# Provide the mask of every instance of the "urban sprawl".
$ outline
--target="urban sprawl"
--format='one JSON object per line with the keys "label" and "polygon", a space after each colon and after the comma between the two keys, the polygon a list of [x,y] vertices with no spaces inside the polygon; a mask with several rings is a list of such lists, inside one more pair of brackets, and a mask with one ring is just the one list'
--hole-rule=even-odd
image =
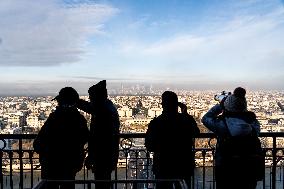
{"label": "urban sprawl", "polygon": [[[0,97],[0,134],[22,134],[37,133],[44,123],[51,112],[55,109],[57,102],[53,100],[54,96],[38,97],[28,97]],[[121,123],[121,133],[142,133],[146,132],[148,123],[156,116],[160,115],[162,113],[161,100],[161,95],[154,95],[112,95],[109,97],[117,107]],[[271,91],[269,92],[248,92],[247,96],[248,106],[248,110],[255,112],[259,121],[261,124],[261,132],[284,132],[284,109],[282,104],[284,104],[284,91]],[[219,94],[221,92],[211,91],[182,91],[178,93],[179,101],[184,103],[187,105],[189,114],[194,116],[202,132],[209,132],[202,124],[200,120],[205,113],[215,104],[219,102],[214,100],[214,95]],[[89,122],[90,120],[90,115],[82,112],[86,117]],[[81,98],[88,100],[88,96],[81,96]]]}
{"label": "urban sprawl", "polygon": [[[25,96],[19,97],[0,97],[0,134],[37,134],[51,112],[55,110],[57,102],[53,100],[54,96],[30,97]],[[145,133],[149,122],[155,117],[162,113],[161,100],[161,95],[162,91],[156,91],[157,95],[151,94],[137,95],[110,95],[109,98],[113,101],[117,108],[121,122],[120,133]],[[248,110],[255,112],[261,125],[261,132],[284,132],[284,91],[279,91],[261,92],[250,92],[246,95],[248,104]],[[217,91],[177,91],[179,101],[185,103],[188,108],[188,113],[194,117],[202,133],[210,132],[201,124],[201,119],[208,110],[218,102],[213,97],[221,93]],[[207,139],[197,139],[195,143],[195,148],[206,148],[210,147]],[[272,137],[267,137],[262,140],[262,146],[268,147],[272,147]],[[202,164],[202,153],[198,150],[195,155],[195,160],[197,165]],[[12,142],[12,140],[7,140],[6,150],[17,148],[17,143]],[[212,153],[207,153],[205,160],[205,165],[212,166]],[[133,141],[134,146],[144,148],[144,139],[138,139]],[[284,146],[284,139],[279,137],[277,140],[277,145]],[[90,122],[91,115],[81,112],[86,118]],[[31,148],[29,141],[26,146],[27,150]],[[81,96],[80,98],[88,100],[88,96]],[[272,161],[267,160],[267,164],[271,164]]]}

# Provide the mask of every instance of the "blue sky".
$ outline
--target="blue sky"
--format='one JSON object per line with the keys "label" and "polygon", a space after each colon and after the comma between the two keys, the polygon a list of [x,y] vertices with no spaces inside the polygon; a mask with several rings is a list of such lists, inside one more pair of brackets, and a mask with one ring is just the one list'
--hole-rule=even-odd
{"label": "blue sky", "polygon": [[104,79],[111,83],[139,82],[183,85],[187,89],[231,89],[237,86],[243,86],[250,90],[259,89],[284,89],[284,2],[277,0],[183,0],[93,0],[47,0],[35,1],[5,0],[0,2],[0,68],[0,86],[2,91],[29,91],[56,92],[62,87],[67,85],[76,87],[84,91],[92,84]]}

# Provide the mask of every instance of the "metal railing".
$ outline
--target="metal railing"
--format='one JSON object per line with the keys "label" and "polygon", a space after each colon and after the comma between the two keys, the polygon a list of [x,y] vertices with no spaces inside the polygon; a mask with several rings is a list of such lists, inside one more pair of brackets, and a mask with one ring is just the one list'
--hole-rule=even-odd
{"label": "metal railing", "polygon": [[[32,188],[40,182],[40,169],[38,155],[33,150],[32,143],[36,135],[32,134],[0,134],[0,159],[0,163],[2,170],[0,173],[0,188]],[[113,180],[129,180],[135,182],[140,179],[148,180],[154,179],[152,171],[152,154],[147,151],[142,143],[146,133],[138,133],[134,134],[120,134],[121,144],[118,166],[113,175]],[[284,188],[284,133],[261,133],[260,136],[263,147],[266,152],[266,159],[267,163],[266,170],[265,179],[258,183],[258,188],[269,188],[273,189]],[[202,133],[196,138],[195,147],[195,158],[197,166],[192,180],[192,188],[215,188],[214,169],[214,153],[215,135],[211,133]],[[76,179],[88,181],[89,180],[93,180],[93,174],[84,168],[81,172],[78,173]]]}
{"label": "metal railing", "polygon": [[125,180],[71,180],[43,180],[38,183],[33,189],[44,189],[47,184],[52,184],[59,185],[66,184],[78,186],[79,185],[84,186],[81,188],[91,189],[93,185],[94,186],[98,185],[99,184],[107,184],[107,186],[117,189],[124,188],[136,188],[134,189],[141,188],[154,188],[156,184],[166,184],[170,186],[175,186],[176,188],[183,189],[188,189],[188,188],[184,180],[174,179],[135,179],[127,180],[123,179]]}

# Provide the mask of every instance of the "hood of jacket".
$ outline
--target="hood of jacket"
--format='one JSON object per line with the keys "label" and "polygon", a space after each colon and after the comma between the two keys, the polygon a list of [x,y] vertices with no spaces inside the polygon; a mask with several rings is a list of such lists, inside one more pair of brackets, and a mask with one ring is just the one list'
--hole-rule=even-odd
{"label": "hood of jacket", "polygon": [[244,112],[242,113],[235,114],[233,113],[226,113],[225,117],[225,121],[227,125],[229,131],[232,137],[233,136],[244,136],[249,134],[253,131],[258,132],[259,129],[257,128],[258,126],[256,123],[256,117],[254,113],[252,112]]}
{"label": "hood of jacket", "polygon": [[253,129],[253,125],[255,124],[249,123],[248,123],[244,120],[239,118],[229,117],[230,118],[225,118],[226,123],[228,128],[229,133],[230,131],[231,136],[243,136],[247,135],[251,133]]}

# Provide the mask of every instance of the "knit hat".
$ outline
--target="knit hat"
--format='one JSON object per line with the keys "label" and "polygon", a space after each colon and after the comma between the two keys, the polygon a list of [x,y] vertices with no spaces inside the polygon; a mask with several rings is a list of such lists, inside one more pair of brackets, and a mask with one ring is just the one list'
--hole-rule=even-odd
{"label": "knit hat", "polygon": [[247,110],[247,103],[245,98],[241,97],[239,97],[233,94],[234,95],[229,95],[224,102],[224,106],[225,110],[229,111],[230,112],[243,112]]}
{"label": "knit hat", "polygon": [[94,85],[90,87],[88,91],[89,95],[99,97],[107,98],[106,80],[103,80]]}

